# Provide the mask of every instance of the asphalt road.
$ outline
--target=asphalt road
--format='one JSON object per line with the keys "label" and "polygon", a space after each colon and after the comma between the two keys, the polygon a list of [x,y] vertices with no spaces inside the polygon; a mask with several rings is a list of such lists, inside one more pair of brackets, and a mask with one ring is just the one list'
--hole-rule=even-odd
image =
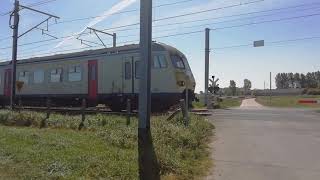
{"label": "asphalt road", "polygon": [[206,179],[223,180],[320,180],[320,114],[309,110],[293,109],[277,109],[257,107],[251,104],[237,109],[225,110],[216,110],[211,118],[216,127],[216,136],[213,145],[213,151],[212,153],[215,165],[211,175]]}

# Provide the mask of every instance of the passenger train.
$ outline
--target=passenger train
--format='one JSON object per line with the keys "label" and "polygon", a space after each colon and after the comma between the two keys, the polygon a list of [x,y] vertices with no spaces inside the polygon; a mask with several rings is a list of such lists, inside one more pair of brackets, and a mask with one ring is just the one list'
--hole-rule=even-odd
{"label": "passenger train", "polygon": [[[105,104],[114,111],[120,111],[125,109],[127,99],[131,99],[132,105],[137,109],[139,89],[140,69],[141,63],[139,55],[139,45],[133,44],[111,48],[107,48],[80,52],[27,59],[17,61],[17,73],[16,71],[17,82],[22,84],[20,88],[16,90],[16,100],[20,99],[23,105],[34,106],[44,106],[49,97],[54,106],[73,106],[80,105],[83,98],[87,100],[87,105],[92,107],[101,104]],[[165,110],[178,103],[180,99],[185,97],[186,90],[188,90],[190,100],[194,99],[194,92],[196,84],[191,70],[185,55],[175,48],[165,44],[154,42],[152,46],[153,51],[151,88],[152,94],[152,110]],[[0,65],[0,105],[4,106],[9,104],[11,89],[11,62],[2,62]]]}

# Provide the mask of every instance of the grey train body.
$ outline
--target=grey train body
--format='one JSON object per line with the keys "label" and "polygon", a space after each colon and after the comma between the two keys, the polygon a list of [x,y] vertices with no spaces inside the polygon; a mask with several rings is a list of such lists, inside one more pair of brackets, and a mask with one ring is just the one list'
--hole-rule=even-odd
{"label": "grey train body", "polygon": [[[20,87],[16,87],[16,100],[20,99],[23,105],[36,106],[44,106],[48,97],[55,106],[79,106],[84,97],[87,101],[89,106],[95,106],[98,104],[105,104],[115,111],[119,111],[125,108],[127,99],[131,99],[133,105],[136,109],[138,103],[140,67],[139,45],[127,45],[119,47],[85,51],[74,53],[32,58],[18,61],[16,74],[17,78],[16,84],[20,83]],[[185,97],[186,90],[188,90],[191,101],[194,97],[195,81],[187,60],[185,56],[177,49],[167,45],[159,43],[153,43],[152,78],[152,83],[151,87],[152,95],[152,110],[165,110],[178,103],[180,99]],[[4,106],[9,104],[11,88],[11,66],[10,62],[4,62],[0,64],[0,104]]]}

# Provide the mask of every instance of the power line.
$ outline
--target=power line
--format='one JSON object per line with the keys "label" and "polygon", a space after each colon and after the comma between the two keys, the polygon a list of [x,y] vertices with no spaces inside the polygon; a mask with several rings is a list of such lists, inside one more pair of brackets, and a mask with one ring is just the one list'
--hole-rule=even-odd
{"label": "power line", "polygon": [[[237,27],[246,26],[257,24],[273,22],[278,21],[289,20],[293,19],[302,18],[313,16],[320,15],[318,14],[310,14],[312,15],[299,16],[287,18],[285,18],[274,20],[258,22],[251,23],[245,24],[240,25],[232,26],[217,28],[215,30],[230,28],[233,28]],[[22,44],[19,46],[25,46],[33,44],[45,42],[57,40],[58,39],[47,39],[49,40],[45,40],[28,43]],[[59,39],[65,38],[72,37],[72,34],[71,36],[67,36],[58,38]],[[8,47],[0,48],[1,49],[8,49],[12,47],[10,46]],[[189,28],[196,27],[198,26],[189,26],[185,28]],[[128,37],[133,36],[135,35],[130,35],[126,36],[122,36],[124,37]],[[221,22],[216,22],[219,23],[223,23]],[[214,24],[216,23],[211,23]],[[207,23],[206,25],[208,25]],[[202,24],[201,26],[203,26]]]}
{"label": "power line", "polygon": [[[291,39],[274,41],[269,41],[271,42],[266,41],[266,45],[264,46],[272,46],[287,43],[291,43],[300,41],[304,41],[311,40],[320,39],[320,36],[314,36],[312,37],[308,37]],[[64,52],[68,52],[76,50],[89,49],[91,49],[97,47],[102,47],[100,46],[93,46],[91,47],[76,48],[67,50],[62,50],[46,53],[38,54],[35,56],[48,55],[52,55],[55,53]],[[220,50],[237,48],[246,47],[251,47],[254,45],[251,43],[247,43],[249,44],[245,44],[228,46],[214,48],[211,50]],[[136,42],[140,40],[134,40],[130,41],[128,41],[118,42],[121,44],[123,43]],[[185,35],[193,33],[199,33],[197,32],[190,32],[188,33],[181,33],[178,35]],[[167,37],[169,36],[160,36],[162,37],[158,37],[158,38]],[[26,57],[27,57],[26,55],[23,59]],[[202,30],[201,32],[203,32]],[[31,54],[30,52],[29,54]],[[269,44],[271,45],[268,45]]]}
{"label": "power line", "polygon": [[[260,2],[265,0],[259,0],[257,1],[252,1],[245,3],[233,4],[235,5],[221,7],[212,9],[210,9],[202,11],[192,12],[194,13],[181,14],[179,15],[162,18],[164,20],[176,18],[181,17],[185,15],[189,16],[193,14],[197,14],[206,12],[220,10],[235,7],[250,4]],[[109,30],[116,29],[133,26],[135,25],[139,25],[141,23],[135,23],[131,24],[125,25],[109,28],[107,29],[103,29],[103,31]],[[59,38],[57,39],[70,38],[68,37],[73,37],[76,35],[69,35],[71,36],[67,36]],[[31,43],[28,43],[20,45],[21,46],[29,45]],[[172,3],[168,3],[170,4],[164,4],[158,6],[163,6],[171,4],[174,4]],[[184,2],[190,1],[192,0],[184,0],[179,2]],[[0,39],[0,41],[6,39],[10,38],[12,37],[8,37],[6,38]],[[86,35],[91,33],[84,33],[81,35]],[[160,19],[156,20],[153,21],[163,21]],[[6,49],[9,47],[4,47],[6,48],[0,48],[1,49]],[[53,39],[49,40],[46,41],[48,41],[55,40]],[[178,2],[175,2],[176,5]]]}
{"label": "power line", "polygon": [[[58,0],[43,0],[45,1],[41,1],[26,5],[26,6],[31,7],[39,6],[45,4],[50,3]],[[6,13],[1,13],[0,16],[5,16],[10,14],[11,13],[13,12],[11,11],[10,11]],[[12,36],[8,36],[8,37],[1,38],[0,41],[6,40],[12,38]]]}
{"label": "power line", "polygon": [[[205,13],[208,12],[221,10],[231,8],[238,7],[240,6],[252,4],[264,1],[265,0],[258,0],[256,1],[252,1],[244,3],[239,3],[227,6],[225,6],[217,8],[210,9],[199,11],[194,12],[190,13],[186,13],[178,15],[165,17],[163,18],[153,20],[153,22],[163,21],[166,20],[178,18],[183,17],[199,14]],[[140,23],[138,22],[136,23],[134,23],[120,26],[104,29],[102,30],[104,31],[116,29],[127,27],[139,25]]]}
{"label": "power line", "polygon": [[[49,24],[51,25],[62,24],[66,23],[70,23],[80,21],[92,19],[99,17],[106,17],[104,16],[89,16],[91,17],[86,17],[74,19],[62,21],[58,22],[54,24]],[[195,0],[183,0],[181,1],[180,1],[169,3],[162,4],[154,6],[153,8],[159,8],[169,6],[180,4],[181,4],[185,3],[190,2]],[[117,12],[110,14],[111,15],[115,15],[127,13],[133,12],[137,12],[141,9],[131,9],[133,10],[129,10]]]}
{"label": "power line", "polygon": [[[45,4],[50,3],[58,0],[44,0],[42,1],[37,2],[29,4],[28,4],[25,6],[32,7],[39,6]],[[10,14],[11,13],[13,12],[11,11],[4,13],[0,13],[0,16],[5,16]]]}
{"label": "power line", "polygon": [[296,19],[306,18],[308,17],[319,16],[320,14],[320,13],[316,13],[318,14],[313,14],[301,16],[298,16],[286,18],[277,19],[273,20],[269,20],[257,22],[243,24],[239,25],[229,26],[217,28],[211,28],[211,30],[218,30],[234,28],[239,27],[255,25],[259,24],[275,22],[291,20]]}
{"label": "power line", "polygon": [[[99,17],[105,17],[103,16],[91,16],[93,17],[89,17],[74,19],[72,20],[62,21],[52,24],[48,24],[50,25],[54,25],[58,24],[69,23],[78,21],[91,19]],[[177,1],[177,2],[161,4],[156,6],[154,6],[154,8],[158,8],[162,7],[175,5],[190,2],[195,0],[183,0],[181,1]],[[58,0],[47,0],[45,1],[40,1],[40,2],[29,5],[31,8],[31,6],[40,5],[51,2],[56,1]],[[126,13],[139,11],[139,9],[133,9],[135,10],[131,10],[123,11],[111,14],[112,15],[121,14]],[[11,37],[10,35],[9,37],[1,38],[0,41],[4,40],[12,38]],[[11,12],[11,11],[7,13],[10,14]]]}
{"label": "power line", "polygon": [[[306,6],[310,5],[312,4],[304,4],[302,5],[293,6],[282,8],[272,9],[260,11],[251,12],[247,13],[237,14],[227,16],[223,16],[211,18],[207,18],[195,20],[186,21],[180,22],[170,23],[158,25],[154,25],[153,28],[156,28],[166,26],[178,25],[191,23],[204,21],[211,20],[226,18],[233,17],[248,15],[261,13],[268,12],[285,10],[294,8]],[[252,17],[241,18],[223,21],[211,23],[209,24],[216,24],[230,22],[237,21],[245,19],[248,19],[260,17],[271,16],[275,14],[269,14],[267,15],[263,15]],[[139,28],[128,28],[126,29],[122,29],[116,31],[120,32],[118,31],[124,31],[139,30]],[[308,8],[300,10],[300,11],[304,11],[318,8],[320,7],[310,7],[312,8]],[[313,3],[315,4],[319,4],[320,6],[320,3]],[[139,25],[139,23],[138,23],[134,25]],[[276,13],[280,13],[282,12],[278,12]],[[119,27],[120,28],[123,26]],[[208,25],[207,23],[206,25]]]}
{"label": "power line", "polygon": [[[285,40],[273,41],[268,42],[268,41],[265,42],[265,46],[272,46],[280,44],[291,43],[301,41],[311,40],[320,39],[320,36],[315,36],[313,37],[307,37],[303,38],[289,39]],[[227,46],[214,48],[211,50],[220,50],[229,49],[245,47],[253,47],[253,43],[249,43],[247,44],[237,45]],[[271,45],[268,45],[269,44]]]}

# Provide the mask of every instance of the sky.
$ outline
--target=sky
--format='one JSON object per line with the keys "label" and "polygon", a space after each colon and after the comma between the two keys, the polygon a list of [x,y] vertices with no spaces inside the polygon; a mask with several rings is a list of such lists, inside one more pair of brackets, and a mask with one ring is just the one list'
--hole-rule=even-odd
{"label": "sky", "polygon": [[[199,0],[153,0],[154,6],[161,6],[153,9],[154,26],[153,37],[158,37],[182,33],[201,31],[201,32],[176,36],[157,38],[155,40],[175,47],[184,53],[188,59],[197,83],[196,92],[204,90],[204,46],[205,28],[211,28],[210,35],[210,76],[214,75],[219,78],[220,87],[228,87],[230,80],[235,80],[238,87],[242,87],[244,78],[251,80],[253,88],[264,89],[264,82],[269,86],[269,73],[272,72],[272,87],[275,87],[274,78],[277,72],[297,72],[304,73],[312,71],[319,71],[320,43],[320,2],[316,0]],[[54,20],[50,20],[48,34],[58,37],[74,35],[82,31],[88,26],[98,29],[111,29],[106,32],[117,33],[119,45],[130,44],[139,39],[139,25],[114,29],[112,28],[139,22],[139,11],[130,11],[139,9],[140,0],[56,0],[33,8],[59,16],[58,25]],[[85,50],[88,46],[82,44],[74,38],[60,39],[28,45],[22,45],[31,42],[47,40],[53,38],[42,34],[40,30],[35,30],[18,39],[19,43],[18,54],[19,58],[48,55],[50,53],[60,53],[64,51],[68,52]],[[13,0],[0,0],[0,61],[11,59],[11,48],[12,41],[9,37],[13,34],[8,25],[9,15],[1,15],[13,9]],[[24,9],[21,13],[20,22],[20,34],[43,20],[47,17]],[[162,18],[206,10],[217,9],[208,12],[157,21]],[[265,40],[265,46],[253,48],[252,43],[257,40]],[[93,35],[82,35],[81,38],[99,43],[98,39]],[[19,4],[28,5],[42,0],[21,0]],[[95,16],[103,15],[103,17],[93,18],[70,22],[70,20]],[[102,35],[106,44],[112,43],[112,38]],[[182,21],[204,20],[186,24],[176,24]],[[109,15],[118,11],[129,11],[131,12]],[[175,2],[178,4],[163,6],[162,5]]]}

